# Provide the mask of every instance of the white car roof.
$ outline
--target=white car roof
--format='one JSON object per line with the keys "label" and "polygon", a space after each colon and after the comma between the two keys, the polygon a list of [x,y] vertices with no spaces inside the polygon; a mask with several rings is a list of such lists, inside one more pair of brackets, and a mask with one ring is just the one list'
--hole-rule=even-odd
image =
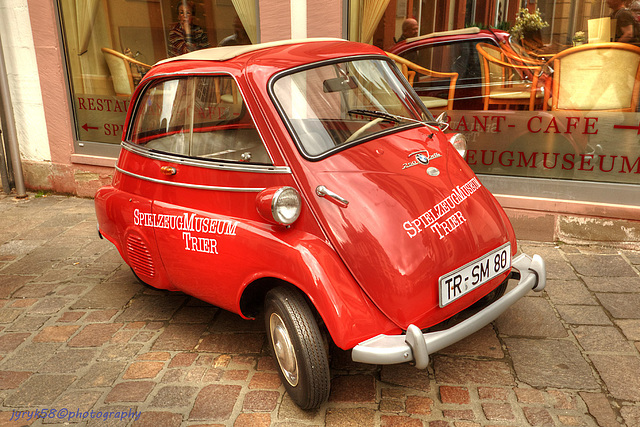
{"label": "white car roof", "polygon": [[236,57],[243,54],[267,48],[286,45],[308,42],[321,41],[346,41],[338,38],[308,38],[306,39],[299,39],[283,40],[258,44],[230,46],[217,47],[198,50],[189,53],[159,61],[158,64],[179,60],[197,60],[220,61],[225,61]]}
{"label": "white car roof", "polygon": [[467,34],[476,34],[480,32],[480,27],[469,27],[467,28],[430,33],[430,34],[415,37],[406,39],[407,44],[408,43],[420,40],[432,38],[436,37],[456,35]]}

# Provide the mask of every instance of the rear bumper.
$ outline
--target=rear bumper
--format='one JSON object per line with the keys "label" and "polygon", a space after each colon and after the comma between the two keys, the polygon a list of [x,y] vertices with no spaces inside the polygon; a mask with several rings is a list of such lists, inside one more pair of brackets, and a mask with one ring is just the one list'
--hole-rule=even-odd
{"label": "rear bumper", "polygon": [[429,355],[442,349],[476,332],[493,321],[518,300],[532,290],[539,292],[543,290],[546,284],[546,269],[544,260],[538,255],[529,256],[522,254],[512,260],[512,266],[520,272],[520,279],[516,287],[511,290],[498,300],[471,317],[456,325],[446,330],[423,334],[417,326],[413,325],[409,326],[405,335],[386,335],[382,334],[362,342],[355,346],[352,350],[352,359],[357,362],[375,364],[394,364],[414,361],[417,368],[422,369],[426,368],[429,362]]}

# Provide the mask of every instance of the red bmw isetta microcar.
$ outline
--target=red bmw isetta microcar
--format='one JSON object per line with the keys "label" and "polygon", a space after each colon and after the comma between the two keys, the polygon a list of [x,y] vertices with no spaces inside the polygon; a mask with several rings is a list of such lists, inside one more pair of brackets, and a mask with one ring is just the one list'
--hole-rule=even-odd
{"label": "red bmw isetta microcar", "polygon": [[[301,408],[316,408],[328,398],[330,377],[324,330],[340,349],[351,350],[354,361],[376,364],[414,363],[419,368],[426,368],[431,354],[484,327],[530,290],[542,290],[546,279],[544,261],[537,255],[517,254],[513,229],[501,207],[464,162],[465,139],[460,135],[445,135],[443,119],[433,117],[385,53],[372,46],[335,39],[312,39],[201,50],[157,63],[138,86],[131,103],[112,185],[98,190],[95,201],[100,234],[112,242],[140,280],[156,288],[181,291],[249,319],[263,314],[268,338],[286,390]],[[446,329],[438,325],[474,305],[476,314]],[[517,286],[505,294],[508,279],[519,279]]]}

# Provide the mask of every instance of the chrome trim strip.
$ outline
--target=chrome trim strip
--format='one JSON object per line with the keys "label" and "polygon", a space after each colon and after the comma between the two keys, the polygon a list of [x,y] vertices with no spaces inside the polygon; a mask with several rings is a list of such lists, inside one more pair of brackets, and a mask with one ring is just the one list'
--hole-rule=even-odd
{"label": "chrome trim strip", "polygon": [[259,192],[264,190],[266,188],[249,188],[227,187],[212,186],[195,184],[191,184],[167,181],[148,177],[133,173],[116,166],[116,171],[128,176],[140,179],[145,181],[179,187],[195,189],[199,189],[213,191],[244,192]]}
{"label": "chrome trim strip", "polygon": [[287,166],[250,165],[225,163],[208,160],[202,160],[195,158],[187,158],[175,156],[167,153],[154,152],[127,142],[122,142],[122,148],[135,154],[151,159],[211,169],[240,172],[260,173],[271,174],[291,174],[291,169]]}

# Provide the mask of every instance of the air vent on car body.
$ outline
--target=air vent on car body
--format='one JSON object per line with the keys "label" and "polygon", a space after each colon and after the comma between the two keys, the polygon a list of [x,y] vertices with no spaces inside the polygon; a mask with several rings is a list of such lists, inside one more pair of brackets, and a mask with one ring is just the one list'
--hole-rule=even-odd
{"label": "air vent on car body", "polygon": [[152,258],[150,253],[141,237],[130,234],[127,238],[127,252],[130,262],[131,267],[132,267],[137,275],[142,275],[150,277],[154,277],[155,271]]}

